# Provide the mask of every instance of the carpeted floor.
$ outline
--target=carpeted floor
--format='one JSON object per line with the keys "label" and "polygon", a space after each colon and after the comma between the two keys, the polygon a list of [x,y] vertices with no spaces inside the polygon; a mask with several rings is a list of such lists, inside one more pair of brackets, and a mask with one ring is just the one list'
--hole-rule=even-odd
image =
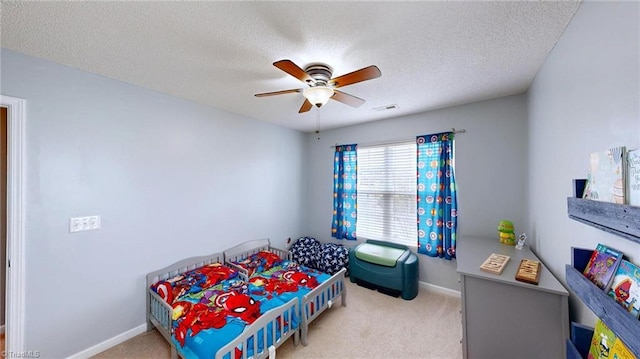
{"label": "carpeted floor", "polygon": [[[308,346],[295,347],[292,338],[278,348],[276,355],[278,359],[295,358],[413,358],[453,359],[462,358],[460,339],[462,338],[460,299],[426,291],[422,289],[416,299],[408,301],[390,296],[347,282],[347,307],[342,307],[338,302],[309,325]],[[95,356],[94,359],[139,359],[143,358],[164,359],[170,358],[169,345],[156,330],[145,333]]]}

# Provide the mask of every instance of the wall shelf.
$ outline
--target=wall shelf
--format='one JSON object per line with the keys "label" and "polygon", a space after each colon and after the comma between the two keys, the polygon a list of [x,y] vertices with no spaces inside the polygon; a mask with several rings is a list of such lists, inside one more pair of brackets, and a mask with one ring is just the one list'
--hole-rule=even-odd
{"label": "wall shelf", "polygon": [[568,216],[572,219],[602,230],[606,232],[614,234],[640,244],[640,207],[591,200],[571,197],[567,197],[568,212]]}
{"label": "wall shelf", "polygon": [[[573,248],[572,265],[566,265],[566,278],[567,284],[573,293],[623,341],[629,349],[636,357],[640,357],[640,321],[625,310],[602,290],[594,284],[582,274],[592,250]],[[640,207],[568,197],[567,201],[569,218],[640,244]]]}
{"label": "wall shelf", "polygon": [[571,265],[566,265],[566,277],[567,283],[570,288],[594,313],[598,317],[618,336],[637,357],[640,357],[640,325],[640,321],[625,310],[603,291],[591,282],[579,271]]}

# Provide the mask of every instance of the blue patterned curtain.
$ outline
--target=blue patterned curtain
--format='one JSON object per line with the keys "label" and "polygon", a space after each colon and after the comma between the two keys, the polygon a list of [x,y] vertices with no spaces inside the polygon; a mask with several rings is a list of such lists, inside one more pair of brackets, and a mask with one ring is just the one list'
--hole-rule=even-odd
{"label": "blue patterned curtain", "polygon": [[356,187],[357,181],[357,156],[356,154],[357,144],[336,146],[335,150],[334,165],[334,186],[333,197],[334,201],[333,208],[332,237],[340,239],[356,240],[356,211],[357,191]]}
{"label": "blue patterned curtain", "polygon": [[454,134],[450,132],[417,137],[417,212],[418,238],[418,252],[434,257],[449,259],[455,258],[456,244],[457,210],[456,189],[453,164],[454,155],[453,146]]}

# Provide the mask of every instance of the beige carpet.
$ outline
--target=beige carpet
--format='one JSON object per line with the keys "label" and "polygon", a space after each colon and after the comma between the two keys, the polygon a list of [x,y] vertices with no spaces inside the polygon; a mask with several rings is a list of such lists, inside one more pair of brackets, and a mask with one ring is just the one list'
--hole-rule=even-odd
{"label": "beige carpet", "polygon": [[[277,359],[298,358],[432,358],[438,359],[462,358],[462,354],[460,341],[462,334],[460,310],[461,306],[460,299],[421,290],[417,298],[410,301],[392,297],[351,283],[347,279],[347,307],[342,307],[339,302],[309,325],[308,346],[294,346],[292,338],[277,349],[276,355]],[[169,345],[156,330],[143,334],[97,355],[94,359],[128,359],[148,358],[161,359],[170,358]]]}

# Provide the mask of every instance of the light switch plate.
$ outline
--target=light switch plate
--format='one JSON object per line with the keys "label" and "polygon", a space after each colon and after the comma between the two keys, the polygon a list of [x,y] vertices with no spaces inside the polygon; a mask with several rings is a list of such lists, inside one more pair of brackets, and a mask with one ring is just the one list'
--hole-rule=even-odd
{"label": "light switch plate", "polygon": [[94,216],[76,217],[70,218],[70,229],[69,229],[71,233],[82,231],[93,230],[99,229],[101,226],[101,220],[99,215]]}

